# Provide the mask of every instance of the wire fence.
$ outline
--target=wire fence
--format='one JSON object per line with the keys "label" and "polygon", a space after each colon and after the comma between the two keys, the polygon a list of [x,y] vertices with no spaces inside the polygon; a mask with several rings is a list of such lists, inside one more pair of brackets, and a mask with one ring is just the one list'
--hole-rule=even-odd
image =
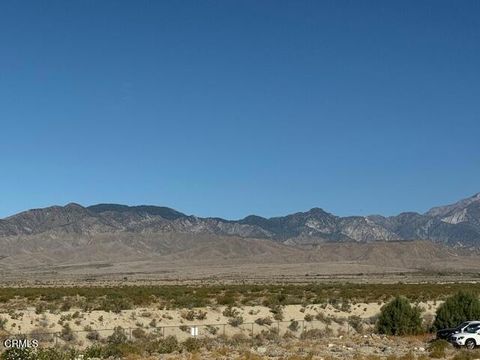
{"label": "wire fence", "polygon": [[347,335],[353,332],[359,332],[359,326],[363,330],[367,330],[369,325],[364,321],[353,328],[349,321],[327,323],[321,320],[314,320],[308,321],[300,318],[300,320],[278,321],[273,321],[266,324],[260,324],[256,322],[248,322],[236,324],[228,323],[196,324],[168,325],[160,326],[115,328],[105,329],[96,329],[90,328],[83,330],[73,330],[64,327],[62,331],[46,332],[39,330],[34,330],[28,333],[9,333],[2,337],[2,341],[7,338],[38,340],[41,346],[51,346],[63,344],[74,343],[80,346],[105,341],[114,336],[121,337],[125,340],[141,339],[147,336],[155,336],[161,338],[165,338],[169,336],[175,336],[180,342],[189,338],[203,337],[232,336],[239,334],[253,338],[258,335],[265,335],[272,334],[280,336],[287,334],[292,337],[308,336],[309,331],[315,330],[324,337],[337,336],[341,334]]}

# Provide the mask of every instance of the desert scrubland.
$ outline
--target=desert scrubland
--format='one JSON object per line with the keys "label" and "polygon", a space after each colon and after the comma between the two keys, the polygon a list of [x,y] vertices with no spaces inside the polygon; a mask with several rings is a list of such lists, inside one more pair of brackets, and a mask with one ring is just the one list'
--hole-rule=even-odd
{"label": "desert scrubland", "polygon": [[[137,359],[381,359],[424,359],[438,356],[457,359],[474,358],[475,352],[458,350],[449,345],[438,350],[431,331],[436,311],[446,298],[462,290],[479,292],[480,286],[473,281],[467,283],[449,282],[441,283],[408,283],[366,284],[342,282],[298,284],[187,284],[119,286],[94,285],[78,287],[44,285],[35,287],[3,287],[0,291],[0,322],[3,338],[18,338],[37,339],[41,345],[34,352],[46,359],[73,359],[82,355],[86,358]],[[376,326],[382,307],[397,295],[402,295],[421,312],[422,330],[414,336],[391,336],[379,333]]]}

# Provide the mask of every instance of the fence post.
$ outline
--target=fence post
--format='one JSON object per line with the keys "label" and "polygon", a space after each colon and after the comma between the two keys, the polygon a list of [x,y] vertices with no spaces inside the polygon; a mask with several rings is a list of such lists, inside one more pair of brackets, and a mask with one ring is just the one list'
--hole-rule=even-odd
{"label": "fence post", "polygon": [[225,336],[225,324],[223,324],[223,336]]}

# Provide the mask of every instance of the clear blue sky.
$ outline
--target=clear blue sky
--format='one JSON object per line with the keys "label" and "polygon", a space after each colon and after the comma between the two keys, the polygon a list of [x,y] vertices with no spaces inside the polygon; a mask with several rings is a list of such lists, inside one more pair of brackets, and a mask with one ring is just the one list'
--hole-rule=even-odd
{"label": "clear blue sky", "polygon": [[253,213],[272,217],[317,206],[340,215],[381,213],[387,215],[409,210],[424,211],[430,207],[480,192],[480,1],[423,1],[257,1],[7,1],[0,2],[0,218],[24,209],[76,202],[86,205],[102,202],[166,205],[195,215],[237,218]]}

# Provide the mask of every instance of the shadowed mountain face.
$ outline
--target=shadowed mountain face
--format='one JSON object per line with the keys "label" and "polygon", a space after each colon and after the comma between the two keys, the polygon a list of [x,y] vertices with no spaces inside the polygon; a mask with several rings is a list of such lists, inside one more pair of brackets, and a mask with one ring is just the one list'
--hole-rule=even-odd
{"label": "shadowed mountain face", "polygon": [[468,247],[480,247],[480,194],[451,205],[433,208],[425,214],[405,213],[393,217],[373,216],[338,217],[318,208],[281,217],[267,218],[253,215],[237,221],[231,221],[218,218],[202,218],[187,215],[169,208],[152,206],[129,206],[113,204],[102,204],[86,207],[76,204],[31,210],[0,220],[0,240],[29,236],[38,236],[50,238],[60,238],[64,236],[76,236],[92,238],[96,236],[121,234],[126,235],[178,234],[199,235],[232,236],[244,238],[267,239],[290,245],[307,245],[328,242],[358,242],[412,240],[430,240],[453,246]]}

